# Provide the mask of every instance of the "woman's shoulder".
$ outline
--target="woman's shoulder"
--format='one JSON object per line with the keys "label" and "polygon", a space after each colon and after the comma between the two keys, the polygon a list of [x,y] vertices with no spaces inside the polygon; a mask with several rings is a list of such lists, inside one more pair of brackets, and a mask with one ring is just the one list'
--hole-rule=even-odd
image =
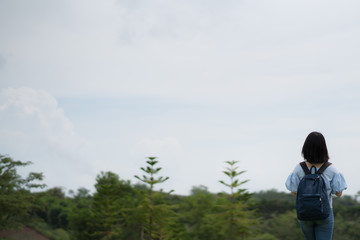
{"label": "woman's shoulder", "polygon": [[330,179],[336,178],[338,176],[342,175],[341,173],[334,164],[332,164],[322,173],[325,175]]}
{"label": "woman's shoulder", "polygon": [[338,174],[339,172],[335,165],[331,163],[332,164],[328,166],[330,167],[327,168],[328,171],[334,173],[334,174]]}
{"label": "woman's shoulder", "polygon": [[303,170],[299,162],[295,167],[293,171],[293,174],[300,175],[304,174],[303,173]]}

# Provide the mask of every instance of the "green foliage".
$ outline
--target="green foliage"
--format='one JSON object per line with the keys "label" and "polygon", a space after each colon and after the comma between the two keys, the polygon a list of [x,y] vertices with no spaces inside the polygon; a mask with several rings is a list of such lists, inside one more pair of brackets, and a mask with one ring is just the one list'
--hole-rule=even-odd
{"label": "green foliage", "polygon": [[38,221],[28,225],[38,232],[52,240],[70,240],[70,235],[68,232],[61,228],[55,228],[45,222],[41,221]]}
{"label": "green foliage", "polygon": [[170,178],[161,176],[156,178],[155,175],[159,173],[162,168],[157,167],[155,166],[158,162],[155,157],[148,157],[148,160],[145,162],[149,165],[140,169],[146,174],[141,177],[135,175],[135,179],[136,178],[149,186],[149,190],[146,195],[146,196],[140,204],[135,210],[136,214],[138,218],[142,223],[141,228],[141,239],[167,239],[167,235],[166,231],[168,222],[167,220],[172,214],[171,208],[166,204],[163,203],[163,192],[154,193],[154,185],[162,183]]}
{"label": "green foliage", "polygon": [[191,191],[191,195],[183,198],[181,202],[178,204],[177,215],[177,221],[173,222],[172,230],[171,239],[178,240],[198,240],[202,239],[211,240],[222,239],[219,228],[213,224],[213,220],[210,216],[214,213],[216,196],[208,191],[207,187],[203,186],[193,187]]}
{"label": "green foliage", "polygon": [[29,216],[29,212],[33,205],[33,197],[31,194],[30,190],[34,188],[41,188],[46,186],[35,182],[43,180],[43,174],[30,172],[26,178],[22,178],[17,172],[17,168],[29,165],[32,162],[26,162],[16,161],[7,156],[0,155],[0,230],[11,228],[21,225]]}
{"label": "green foliage", "polygon": [[353,197],[349,196],[344,196],[340,198],[333,198],[334,220],[334,229],[333,240],[345,240],[360,239],[360,234],[358,230],[360,227],[360,205],[357,199],[358,196]]}
{"label": "green foliage", "polygon": [[[217,194],[209,192],[206,186],[198,186],[192,188],[190,195],[182,196],[156,191],[155,187],[168,180],[168,177],[156,177],[162,169],[157,166],[156,158],[148,158],[146,167],[140,169],[145,173],[142,177],[135,176],[142,183],[131,185],[129,181],[121,180],[117,174],[110,172],[102,172],[97,176],[94,194],[85,188],[81,188],[67,196],[61,188],[57,187],[43,191],[31,192],[31,189],[42,187],[37,181],[42,179],[42,175],[32,173],[26,178],[19,176],[16,171],[18,167],[28,166],[28,162],[14,161],[6,156],[0,156],[0,229],[15,227],[28,226],[52,240],[65,240],[69,239],[84,240],[102,240],[111,239],[122,240],[147,239],[196,240],[240,239],[257,240],[295,240],[303,238],[296,216],[295,207],[295,198],[288,193],[279,192],[273,190],[250,193],[242,187],[248,180],[238,180],[245,171],[239,171],[236,165],[237,161],[228,161],[224,174],[227,180],[220,181],[229,191]],[[360,239],[360,204],[358,200],[359,194],[353,197],[346,195],[340,198],[334,198],[333,203],[335,219],[334,233],[333,240],[349,240]],[[12,230],[12,239],[30,239],[20,227],[19,230]]]}
{"label": "green foliage", "polygon": [[214,222],[216,222],[221,229],[221,233],[224,234],[226,240],[246,239],[252,235],[253,226],[257,225],[258,221],[255,212],[251,210],[250,195],[248,194],[246,189],[239,188],[249,180],[240,181],[237,177],[246,172],[244,171],[237,171],[238,167],[236,165],[239,161],[227,161],[226,163],[229,165],[223,173],[230,179],[228,183],[222,180],[219,182],[229,188],[230,192],[229,194],[221,194],[217,201],[217,206],[218,212],[212,216],[214,216]]}
{"label": "green foliage", "polygon": [[157,178],[153,177],[163,168],[155,168],[155,165],[159,162],[155,160],[157,158],[155,157],[148,157],[148,160],[145,162],[150,166],[148,166],[145,168],[141,167],[143,168],[140,169],[148,175],[143,175],[141,179],[139,176],[135,175],[135,179],[136,178],[142,182],[143,182],[149,185],[150,187],[150,192],[151,192],[156,184],[162,183],[169,179],[169,177],[165,177],[161,176]]}
{"label": "green foliage", "polygon": [[119,181],[119,177],[115,173],[109,172],[101,172],[101,174],[97,176],[95,187],[97,192],[94,195],[92,212],[94,220],[99,219],[100,221],[93,222],[94,233],[95,239],[104,239],[105,237],[109,238],[118,236],[121,232],[120,222],[121,214],[120,201],[119,203],[120,192],[118,187]]}
{"label": "green foliage", "polygon": [[78,240],[93,239],[139,239],[140,228],[137,226],[136,217],[131,209],[136,208],[140,201],[139,192],[131,186],[129,181],[120,180],[117,174],[110,172],[102,172],[97,176],[95,185],[96,191],[93,196],[89,196],[89,191],[85,189],[79,189],[76,195],[74,195],[74,201],[73,208],[69,217],[70,223],[70,229],[73,237]]}
{"label": "green foliage", "polygon": [[237,171],[238,167],[234,166],[239,162],[237,161],[226,161],[226,163],[230,166],[225,169],[228,171],[224,171],[222,172],[230,178],[230,182],[229,183],[225,183],[225,181],[221,180],[219,182],[226,186],[230,188],[231,192],[231,196],[234,196],[234,190],[236,189],[245,183],[249,181],[250,180],[245,180],[240,182],[236,177],[246,172],[247,171],[241,171],[239,172]]}
{"label": "green foliage", "polygon": [[290,194],[282,192],[279,192],[275,190],[269,190],[267,191],[261,191],[256,194],[254,194],[254,198],[253,198],[256,204],[257,210],[261,215],[261,216],[266,219],[270,219],[275,215],[273,214],[277,215],[282,214],[288,211],[295,209],[295,198]]}
{"label": "green foliage", "polygon": [[82,240],[86,240],[91,239],[91,234],[93,230],[91,227],[93,219],[91,210],[92,202],[93,197],[90,195],[90,191],[84,188],[78,189],[76,194],[73,195],[73,203],[72,208],[69,215],[69,219],[70,231],[73,239]]}
{"label": "green foliage", "polygon": [[281,240],[277,238],[273,235],[269,233],[263,233],[265,234],[261,234],[256,236],[250,239],[253,240]]}
{"label": "green foliage", "polygon": [[301,240],[303,239],[303,235],[300,228],[298,220],[296,215],[296,211],[294,209],[281,214],[277,214],[279,215],[274,214],[271,219],[269,219],[261,223],[260,228],[259,228],[263,234],[267,233],[272,235],[279,239],[284,240]]}
{"label": "green foliage", "polygon": [[355,220],[351,220],[344,218],[341,214],[337,214],[335,217],[334,227],[333,240],[345,240],[360,239],[360,234],[359,230],[360,226],[359,218]]}
{"label": "green foliage", "polygon": [[44,220],[44,222],[56,228],[68,229],[69,220],[68,216],[71,210],[72,202],[69,198],[66,197],[62,189],[58,187],[54,187],[43,192],[34,193],[35,200],[35,205],[34,214]]}
{"label": "green foliage", "polygon": [[90,233],[92,239],[119,239],[121,235],[135,238],[134,232],[129,232],[134,229],[133,223],[129,217],[128,219],[128,209],[131,209],[137,206],[138,200],[137,192],[131,186],[129,181],[120,180],[117,174],[110,172],[102,172],[97,178],[97,182],[95,186],[96,190],[92,201],[91,216],[92,221],[90,224],[91,228],[88,232]]}

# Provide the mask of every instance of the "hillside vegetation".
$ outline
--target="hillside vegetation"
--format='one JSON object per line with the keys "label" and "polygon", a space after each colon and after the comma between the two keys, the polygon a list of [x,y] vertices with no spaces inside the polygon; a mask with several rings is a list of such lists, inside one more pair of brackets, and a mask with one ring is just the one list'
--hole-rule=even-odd
{"label": "hillside vegetation", "polygon": [[[171,192],[155,191],[155,187],[166,181],[168,177],[159,176],[161,171],[156,158],[148,158],[141,177],[136,177],[143,183],[139,184],[133,184],[128,180],[121,179],[115,172],[102,172],[97,175],[94,194],[84,188],[67,194],[60,188],[53,188],[42,191],[42,174],[32,172],[27,178],[23,178],[18,175],[16,169],[30,164],[12,160],[9,156],[1,156],[0,171],[0,239],[39,239],[65,240],[69,239],[84,240],[137,240],[159,239],[184,240],[232,240],[239,239],[262,240],[292,240],[303,239],[297,220],[294,208],[295,200],[290,194],[271,190],[260,192],[250,193],[245,187],[247,180],[241,180],[243,171],[239,171],[235,162],[227,162],[224,168],[224,179],[218,180],[228,188],[228,192],[216,193],[209,192],[206,186],[194,186],[189,195],[185,196],[178,195]],[[355,197],[345,196],[334,200],[334,211],[335,217],[334,240],[345,240],[360,239],[360,234],[357,230],[360,226],[360,205]],[[37,188],[37,191],[30,191]]]}

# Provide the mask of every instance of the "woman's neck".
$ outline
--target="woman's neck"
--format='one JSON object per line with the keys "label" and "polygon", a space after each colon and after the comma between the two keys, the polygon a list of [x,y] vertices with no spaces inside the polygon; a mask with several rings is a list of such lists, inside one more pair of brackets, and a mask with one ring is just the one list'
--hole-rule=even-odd
{"label": "woman's neck", "polygon": [[307,166],[308,166],[309,169],[311,166],[316,166],[314,167],[319,168],[325,163],[311,163],[307,161],[305,161]]}

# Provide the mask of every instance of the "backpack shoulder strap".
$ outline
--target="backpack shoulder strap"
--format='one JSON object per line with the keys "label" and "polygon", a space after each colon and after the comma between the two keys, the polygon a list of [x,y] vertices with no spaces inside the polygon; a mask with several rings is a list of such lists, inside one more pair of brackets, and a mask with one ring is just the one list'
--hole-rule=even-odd
{"label": "backpack shoulder strap", "polygon": [[311,173],[306,164],[304,160],[303,162],[300,162],[300,166],[301,166],[305,174],[306,175],[311,174]]}
{"label": "backpack shoulder strap", "polygon": [[326,168],[330,166],[332,164],[329,162],[325,162],[319,169],[317,172],[317,174],[322,174],[326,169]]}

